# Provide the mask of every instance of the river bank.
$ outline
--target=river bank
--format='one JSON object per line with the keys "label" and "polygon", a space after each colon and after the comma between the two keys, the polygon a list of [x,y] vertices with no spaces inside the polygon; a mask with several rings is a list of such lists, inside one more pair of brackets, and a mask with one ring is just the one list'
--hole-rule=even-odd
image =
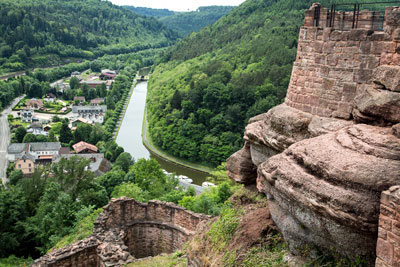
{"label": "river bank", "polygon": [[147,93],[147,82],[138,82],[131,93],[129,104],[126,108],[124,116],[118,132],[115,138],[117,143],[133,156],[135,160],[142,158],[153,158],[158,161],[162,168],[168,172],[189,177],[193,180],[193,184],[201,185],[206,179],[206,178],[213,169],[189,163],[173,157],[167,154],[155,146],[148,135],[146,118],[145,114]]}
{"label": "river bank", "polygon": [[147,109],[146,107],[143,123],[142,133],[143,131],[142,137],[144,146],[150,151],[160,157],[175,164],[201,172],[208,174],[215,170],[214,169],[204,166],[186,161],[182,159],[179,159],[171,155],[170,155],[153,144],[151,138],[148,133],[147,122]]}

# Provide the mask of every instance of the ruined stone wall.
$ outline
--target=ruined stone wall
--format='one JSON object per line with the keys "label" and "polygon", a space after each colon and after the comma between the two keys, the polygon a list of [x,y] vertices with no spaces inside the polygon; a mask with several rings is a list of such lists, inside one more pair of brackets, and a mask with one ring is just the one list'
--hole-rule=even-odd
{"label": "ruined stone wall", "polygon": [[377,247],[377,253],[376,266],[381,267],[386,266],[384,267],[400,266],[400,186],[393,186],[389,190],[382,192],[381,199],[379,226],[378,238]]}
{"label": "ruined stone wall", "polygon": [[210,219],[210,216],[194,213],[178,206],[172,203],[167,203],[159,201],[150,201],[147,203],[142,203],[130,198],[125,197],[117,199],[112,199],[108,205],[104,207],[102,212],[94,224],[94,231],[93,235],[81,241],[61,249],[56,250],[35,261],[33,266],[37,267],[48,266],[55,267],[78,266],[98,267],[107,266],[121,266],[132,261],[136,258],[159,255],[161,253],[170,253],[180,248],[195,232],[197,228],[201,223]]}
{"label": "ruined stone wall", "polygon": [[129,252],[136,258],[141,258],[158,255],[162,253],[171,253],[181,248],[186,241],[188,240],[187,235],[178,228],[175,228],[165,224],[143,222],[145,223],[137,223],[128,229],[125,243],[129,248]]}
{"label": "ruined stone wall", "polygon": [[[334,30],[334,28],[305,26],[300,29],[299,40],[296,62],[294,62],[291,79],[285,103],[289,106],[317,116],[351,119],[354,105],[354,100],[359,91],[362,84],[370,84],[373,72],[378,66],[387,65],[400,66],[400,34],[397,23],[392,23],[385,19],[385,31],[370,31],[366,29],[343,30]],[[391,18],[393,7],[386,8],[385,18]],[[312,18],[306,16],[306,26]]]}

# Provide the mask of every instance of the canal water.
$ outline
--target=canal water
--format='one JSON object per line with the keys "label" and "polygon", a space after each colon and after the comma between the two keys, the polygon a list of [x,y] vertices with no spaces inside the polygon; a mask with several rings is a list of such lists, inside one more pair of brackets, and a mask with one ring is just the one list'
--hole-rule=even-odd
{"label": "canal water", "polygon": [[171,173],[175,173],[178,175],[184,175],[192,179],[194,184],[201,185],[205,180],[207,174],[172,163],[163,159],[156,155],[149,152],[142,142],[142,128],[144,117],[147,89],[147,82],[140,82],[135,87],[129,103],[116,140],[119,145],[123,147],[125,151],[130,153],[134,158],[136,160],[143,158],[147,159],[152,158],[156,159],[164,170]]}

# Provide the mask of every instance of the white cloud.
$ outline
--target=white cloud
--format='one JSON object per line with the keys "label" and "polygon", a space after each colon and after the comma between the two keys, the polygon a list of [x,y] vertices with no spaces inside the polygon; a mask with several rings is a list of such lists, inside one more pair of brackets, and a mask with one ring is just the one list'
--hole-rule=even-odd
{"label": "white cloud", "polygon": [[163,8],[176,11],[182,11],[195,10],[200,6],[223,5],[229,5],[236,6],[240,4],[246,0],[200,0],[202,1],[190,0],[149,0],[145,1],[141,0],[109,0],[113,3],[119,5],[128,5],[138,7]]}

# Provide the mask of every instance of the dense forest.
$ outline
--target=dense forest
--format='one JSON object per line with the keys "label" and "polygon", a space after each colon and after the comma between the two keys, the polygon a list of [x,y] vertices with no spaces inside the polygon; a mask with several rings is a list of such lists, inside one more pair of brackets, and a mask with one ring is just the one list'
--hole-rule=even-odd
{"label": "dense forest", "polygon": [[304,17],[304,9],[309,7],[311,1],[301,1],[249,0],[211,26],[207,27],[197,34],[193,34],[164,53],[149,82],[148,113],[150,135],[155,144],[173,155],[193,161],[216,165],[223,161],[243,145],[242,134],[247,121],[251,117],[264,112],[283,101],[290,77],[292,65],[295,58],[297,47],[297,36]]}
{"label": "dense forest", "polygon": [[124,7],[128,9],[145,16],[149,16],[157,18],[160,21],[168,28],[172,29],[178,32],[183,36],[186,36],[193,32],[197,32],[206,26],[212,24],[218,20],[218,19],[232,11],[234,7],[232,6],[213,6],[199,7],[196,11],[184,12],[176,12],[165,9],[155,9],[139,7],[126,6]]}
{"label": "dense forest", "polygon": [[138,51],[143,49],[163,47],[172,44],[178,37],[177,33],[168,29],[155,19],[139,15],[105,1],[95,0],[82,1],[76,0],[70,1],[48,0],[39,1],[35,0],[3,0],[0,12],[0,73],[19,70],[34,66],[51,64],[58,65],[63,62],[85,58],[91,59],[108,54],[118,54]]}

